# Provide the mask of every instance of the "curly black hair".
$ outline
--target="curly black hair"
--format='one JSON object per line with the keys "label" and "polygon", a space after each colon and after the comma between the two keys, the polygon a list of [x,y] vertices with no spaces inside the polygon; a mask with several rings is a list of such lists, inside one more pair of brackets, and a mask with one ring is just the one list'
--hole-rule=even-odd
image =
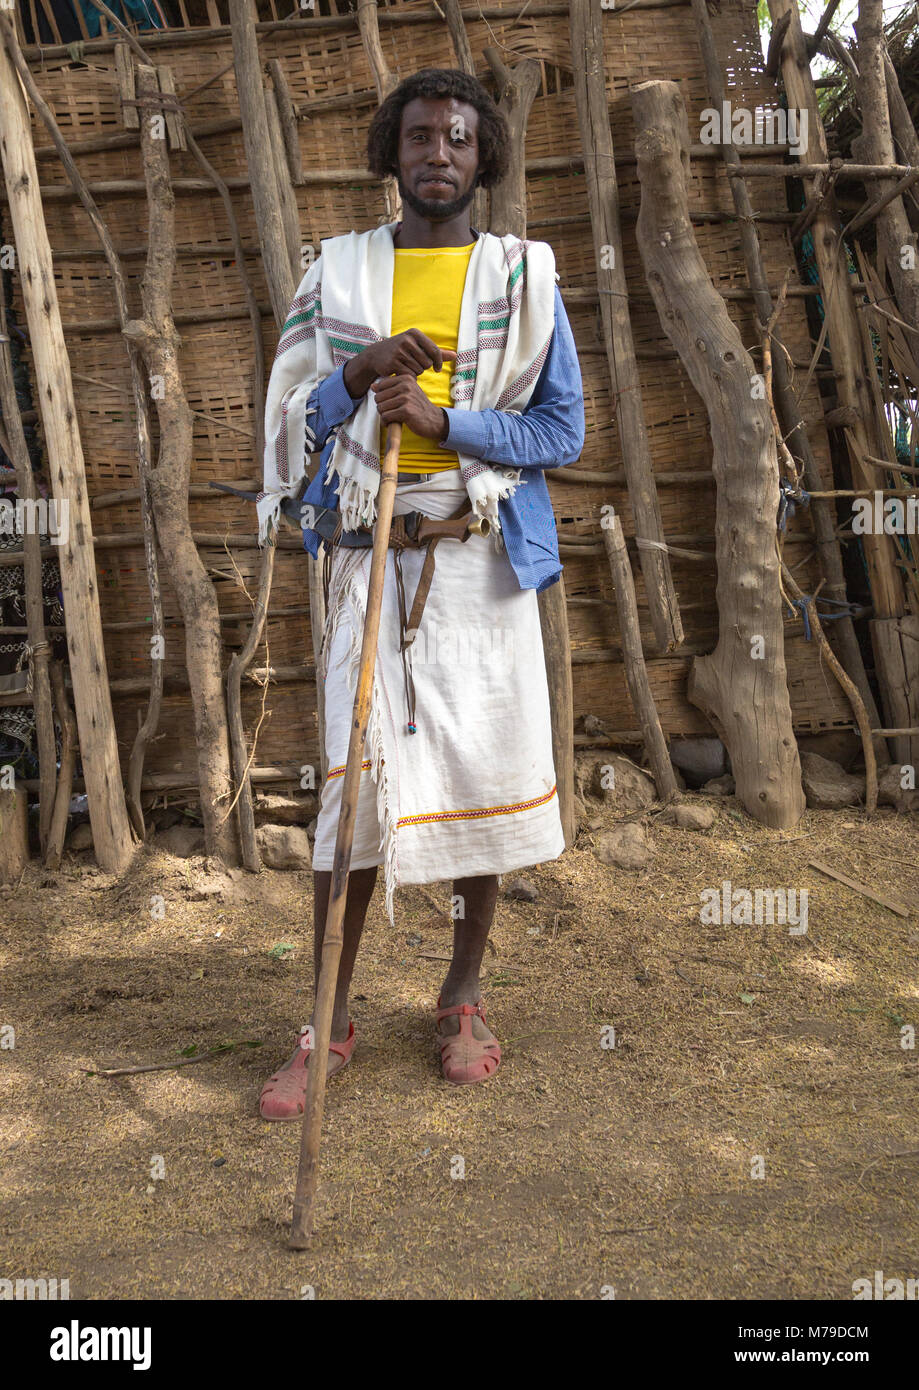
{"label": "curly black hair", "polygon": [[507,172],[509,161],[509,131],[504,117],[483,85],[474,77],[456,69],[427,68],[419,71],[402,81],[386,98],[375,113],[368,132],[367,151],[368,167],[377,177],[398,176],[398,146],[403,108],[411,101],[418,98],[434,99],[453,98],[471,105],[478,112],[479,186],[487,189],[500,182]]}

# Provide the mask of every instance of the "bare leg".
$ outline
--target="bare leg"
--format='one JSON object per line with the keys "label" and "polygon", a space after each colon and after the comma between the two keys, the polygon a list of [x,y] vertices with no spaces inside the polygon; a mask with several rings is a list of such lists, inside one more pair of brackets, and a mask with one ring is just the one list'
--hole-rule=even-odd
{"label": "bare leg", "polygon": [[[453,880],[453,894],[461,898],[462,915],[455,918],[453,957],[441,990],[441,1006],[446,1007],[459,1004],[477,1004],[480,998],[480,971],[488,937],[493,921],[498,889],[498,875],[486,875]],[[483,1040],[491,1039],[494,1035],[480,1019],[472,1018],[473,1036]],[[439,1027],[445,1037],[459,1032],[459,1019],[455,1016],[442,1020]]]}
{"label": "bare leg", "polygon": [[[334,1042],[346,1042],[349,1033],[348,994],[367,909],[374,887],[377,871],[375,866],[367,869],[351,871],[349,881],[343,927],[343,943],[333,1013],[330,1040]],[[331,887],[332,871],[314,871],[314,962],[316,987],[318,991],[322,939]],[[304,1052],[299,1043],[297,1049],[279,1071],[286,1072],[294,1065],[309,1067],[309,1057],[304,1061]],[[341,1054],[330,1051],[327,1066],[327,1076],[331,1076],[345,1064]]]}
{"label": "bare leg", "polygon": [[[349,1029],[348,994],[368,907],[375,886],[377,866],[353,871],[349,875],[347,898],[343,926],[343,940],[332,1020],[331,1037],[332,1041],[346,1041]],[[332,871],[314,871],[314,957],[315,987],[318,991],[323,936],[331,890]]]}

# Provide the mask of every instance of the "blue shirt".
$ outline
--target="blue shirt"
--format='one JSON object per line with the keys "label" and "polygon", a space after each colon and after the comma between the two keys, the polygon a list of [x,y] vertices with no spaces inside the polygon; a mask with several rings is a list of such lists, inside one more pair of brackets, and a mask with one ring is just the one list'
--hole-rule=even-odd
{"label": "blue shirt", "polygon": [[[578,460],[586,437],[582,381],[573,337],[559,290],[556,286],[554,329],[547,357],[527,406],[519,415],[493,409],[477,411],[447,407],[449,430],[440,447],[522,470],[522,476],[512,496],[499,500],[498,509],[506,551],[521,588],[545,589],[557,581],[561,571],[556,528],[544,470],[561,467]],[[317,447],[322,449],[319,469],[300,500],[313,506],[338,509],[335,483],[327,481],[326,469],[334,447],[333,431],[352,414],[362,398],[352,398],[344,383],[344,365],[321,381],[307,403]],[[304,547],[316,559],[321,539],[316,531],[304,527]]]}

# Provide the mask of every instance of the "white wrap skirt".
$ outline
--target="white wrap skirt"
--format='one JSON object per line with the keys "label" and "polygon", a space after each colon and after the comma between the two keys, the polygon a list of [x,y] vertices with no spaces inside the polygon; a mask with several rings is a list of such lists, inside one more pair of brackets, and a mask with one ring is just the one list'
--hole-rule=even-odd
{"label": "white wrap skirt", "polygon": [[[536,591],[520,588],[505,551],[491,538],[472,535],[463,543],[446,538],[438,541],[433,581],[409,656],[415,691],[415,733],[409,733],[393,550],[388,551],[371,711],[362,764],[351,868],[385,865],[386,910],[393,921],[393,892],[398,885],[504,873],[560,857],[564,846],[552,751],[549,699]],[[336,548],[333,554],[326,627],[320,652],[318,678],[324,682],[327,775],[322,788],[313,857],[314,870],[332,869],[373,550]],[[395,515],[417,510],[438,519],[452,516],[467,495],[458,469],[396,488]],[[406,608],[410,611],[425,552],[406,548],[402,554]]]}

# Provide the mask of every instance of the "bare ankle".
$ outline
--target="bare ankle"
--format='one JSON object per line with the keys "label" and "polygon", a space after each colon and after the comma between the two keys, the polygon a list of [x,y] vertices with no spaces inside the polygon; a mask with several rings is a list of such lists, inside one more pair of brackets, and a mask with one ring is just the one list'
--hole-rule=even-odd
{"label": "bare ankle", "polygon": [[474,1004],[478,1002],[481,994],[480,980],[472,977],[452,978],[448,973],[440,992],[441,1005],[447,1007],[463,1003]]}
{"label": "bare ankle", "polygon": [[[333,1012],[330,1033],[330,1040],[336,1042],[342,1042],[347,1040],[350,1030],[350,1017],[346,1003],[343,1009],[336,1008]],[[315,1027],[316,1020],[314,1013],[311,1019],[311,1026]]]}

